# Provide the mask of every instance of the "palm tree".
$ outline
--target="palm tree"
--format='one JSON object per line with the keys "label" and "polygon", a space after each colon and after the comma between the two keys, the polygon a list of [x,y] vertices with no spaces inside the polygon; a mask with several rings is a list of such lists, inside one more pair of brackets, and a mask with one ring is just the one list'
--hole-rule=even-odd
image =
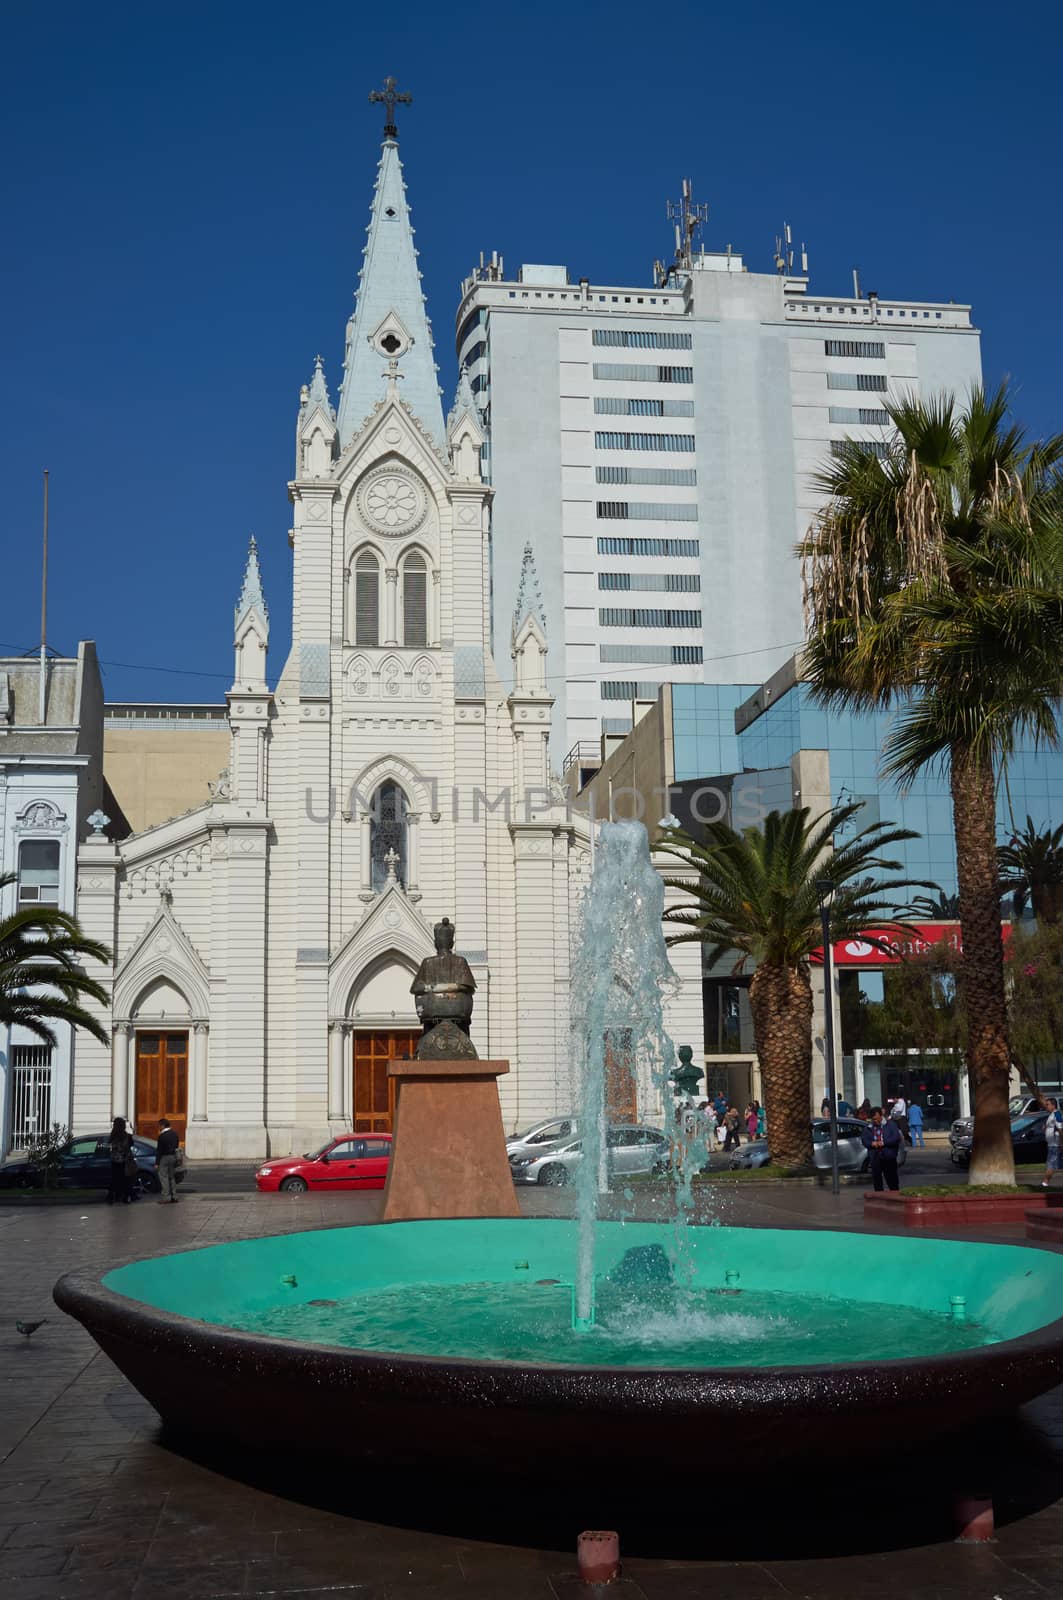
{"label": "palm tree", "polygon": [[850,442],[817,482],[829,498],[801,547],[811,619],[803,670],[820,705],[857,710],[895,708],[895,721],[883,749],[883,770],[905,785],[927,766],[949,771],[956,842],[968,1031],[968,1066],[974,1089],[976,1123],[971,1182],[1014,1182],[1007,1104],[1009,1063],[995,830],[996,780],[1019,735],[1054,745],[1058,740],[1057,707],[1063,688],[1063,437],[1031,445],[1008,421],[1008,391],[974,392],[963,410],[950,397],[886,405],[895,431],[880,455],[873,446]]}
{"label": "palm tree", "polygon": [[686,931],[668,936],[668,944],[697,940],[706,946],[710,964],[732,951],[736,956],[735,973],[753,965],[749,994],[773,1160],[792,1167],[811,1161],[810,1098],[813,1004],[809,958],[822,944],[818,883],[828,879],[834,888],[830,921],[838,939],[862,935],[895,919],[898,907],[883,895],[914,885],[907,879],[876,880],[871,875],[898,871],[902,864],[879,853],[916,835],[876,822],[838,843],[861,804],[838,805],[813,820],[808,807],[769,814],[762,824],[737,831],[722,821],[705,825],[705,843],[697,843],[677,828],[667,830],[654,848],[676,858],[698,874],[696,885],[687,878],[665,878],[665,883],[692,896],[693,905],[671,906],[663,920]]}
{"label": "palm tree", "polygon": [[913,899],[911,907],[913,913],[929,921],[938,921],[957,920],[959,916],[959,895],[947,893],[938,889],[934,896],[920,896]]}
{"label": "palm tree", "polygon": [[1034,915],[1040,925],[1057,923],[1063,910],[1063,823],[1055,829],[1037,830],[1028,814],[1025,830],[1014,832],[1006,845],[998,848],[999,888],[1001,893],[1011,893],[1014,915],[1020,916],[1028,901],[1032,904]]}
{"label": "palm tree", "polygon": [[[0,1026],[19,1024],[54,1049],[56,1037],[52,1023],[63,1022],[85,1029],[106,1045],[111,1041],[102,1024],[80,1002],[90,998],[105,1007],[110,1000],[105,989],[84,972],[82,964],[86,958],[106,963],[112,958],[107,947],[84,936],[76,918],[53,907],[35,904],[17,909],[12,916],[0,919]],[[13,881],[13,874],[0,875],[0,893]]]}

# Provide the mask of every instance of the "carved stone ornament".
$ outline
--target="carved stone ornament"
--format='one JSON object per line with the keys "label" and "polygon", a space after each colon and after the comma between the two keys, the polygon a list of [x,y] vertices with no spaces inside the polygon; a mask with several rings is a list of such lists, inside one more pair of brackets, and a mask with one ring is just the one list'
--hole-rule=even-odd
{"label": "carved stone ornament", "polygon": [[453,1021],[445,1020],[432,1027],[421,1037],[416,1052],[416,1060],[444,1060],[478,1059],[477,1051],[468,1035]]}
{"label": "carved stone ornament", "polygon": [[358,514],[364,526],[383,536],[405,536],[417,529],[424,520],[428,509],[428,498],[424,488],[415,477],[393,467],[385,467],[368,475],[359,486],[356,495]]}
{"label": "carved stone ornament", "polygon": [[41,800],[29,803],[17,817],[16,830],[61,831],[67,827],[65,814],[49,802]]}

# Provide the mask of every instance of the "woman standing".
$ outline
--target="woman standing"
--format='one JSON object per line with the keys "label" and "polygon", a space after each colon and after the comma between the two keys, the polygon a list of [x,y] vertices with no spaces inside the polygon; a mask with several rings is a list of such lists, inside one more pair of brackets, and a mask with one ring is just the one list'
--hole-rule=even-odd
{"label": "woman standing", "polygon": [[110,1167],[110,1178],[107,1196],[107,1204],[128,1203],[130,1198],[126,1168],[132,1153],[132,1137],[127,1129],[125,1119],[121,1117],[116,1117],[112,1126],[109,1143]]}

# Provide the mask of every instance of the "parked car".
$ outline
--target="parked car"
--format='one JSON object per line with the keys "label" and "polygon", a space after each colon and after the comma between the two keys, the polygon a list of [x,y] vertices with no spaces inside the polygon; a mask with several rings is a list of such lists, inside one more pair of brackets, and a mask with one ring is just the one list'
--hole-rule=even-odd
{"label": "parked car", "polygon": [[[1014,1119],[1039,1112],[1043,1109],[1038,1099],[1027,1093],[1010,1097],[1008,1109],[1009,1117]],[[953,1120],[949,1135],[950,1148],[954,1149],[957,1142],[966,1139],[969,1150],[974,1121],[973,1115]],[[953,1153],[953,1161],[957,1157]]]}
{"label": "parked car", "polygon": [[392,1135],[388,1133],[360,1134],[345,1134],[330,1140],[315,1152],[300,1156],[269,1159],[258,1168],[255,1175],[256,1186],[261,1192],[280,1191],[291,1193],[304,1193],[309,1190],[338,1191],[381,1189],[385,1185],[392,1148]]}
{"label": "parked car", "polygon": [[541,1120],[523,1132],[508,1137],[506,1141],[507,1155],[538,1156],[547,1148],[565,1141],[570,1141],[578,1137],[579,1127],[578,1120],[573,1114]]}
{"label": "parked car", "polygon": [[[1034,1164],[1045,1165],[1047,1158],[1047,1144],[1045,1136],[1045,1127],[1048,1113],[1040,1110],[1032,1114],[1020,1115],[1011,1119],[1011,1133],[1013,1153],[1016,1164]],[[969,1166],[973,1144],[973,1122],[970,1130],[957,1134],[955,1128],[950,1133],[950,1156],[954,1163],[963,1166]]]}
{"label": "parked car", "polygon": [[[869,1155],[862,1141],[862,1133],[867,1124],[855,1118],[838,1118],[838,1146],[839,1170],[852,1172],[868,1170]],[[811,1120],[813,1160],[815,1167],[826,1170],[831,1169],[830,1126],[827,1118],[816,1118]],[[771,1159],[768,1141],[764,1139],[747,1143],[732,1154],[730,1165],[732,1169],[753,1168],[767,1165]],[[898,1157],[898,1167],[903,1166],[907,1156],[907,1146],[902,1143]]]}
{"label": "parked car", "polygon": [[[610,1178],[649,1174],[659,1170],[667,1161],[670,1149],[669,1138],[658,1129],[641,1125],[612,1126],[606,1130],[606,1146]],[[556,1144],[537,1154],[512,1151],[509,1157],[514,1183],[562,1187],[573,1181],[583,1156],[583,1140],[576,1138]]]}
{"label": "parked car", "polygon": [[[59,1154],[56,1181],[58,1188],[78,1188],[106,1190],[110,1182],[110,1136],[108,1132],[74,1136],[64,1145]],[[155,1164],[156,1140],[133,1135],[133,1150],[137,1167],[136,1175],[130,1181],[130,1190],[136,1193],[160,1192],[161,1188]],[[26,1156],[9,1159],[0,1166],[0,1188],[44,1188],[45,1171]],[[185,1170],[180,1166],[177,1173],[178,1184],[184,1181]]]}

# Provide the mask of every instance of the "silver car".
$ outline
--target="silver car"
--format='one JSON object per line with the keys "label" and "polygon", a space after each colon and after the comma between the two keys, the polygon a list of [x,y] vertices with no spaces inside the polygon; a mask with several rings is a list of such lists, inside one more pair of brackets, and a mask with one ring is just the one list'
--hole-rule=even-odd
{"label": "silver car", "polygon": [[[862,1136],[865,1123],[857,1119],[838,1118],[838,1147],[839,1169],[845,1171],[862,1171],[869,1165],[869,1154],[863,1143]],[[815,1118],[811,1123],[813,1163],[816,1168],[827,1170],[831,1167],[830,1132],[828,1118]],[[768,1140],[757,1140],[739,1148],[732,1156],[730,1164],[732,1169],[766,1166],[771,1161]],[[907,1148],[902,1139],[898,1157],[898,1167],[903,1166],[906,1160]]]}
{"label": "silver car", "polygon": [[514,1134],[506,1139],[507,1154],[511,1157],[515,1154],[520,1157],[540,1155],[547,1149],[563,1142],[571,1142],[578,1134],[578,1120],[573,1114],[541,1120],[522,1133]]}
{"label": "silver car", "polygon": [[[652,1173],[667,1163],[670,1149],[669,1139],[658,1129],[641,1125],[609,1127],[606,1131],[606,1147],[610,1180]],[[557,1144],[542,1153],[511,1152],[509,1156],[511,1172],[515,1183],[562,1187],[574,1181],[577,1169],[583,1158],[582,1140],[577,1138]]]}

